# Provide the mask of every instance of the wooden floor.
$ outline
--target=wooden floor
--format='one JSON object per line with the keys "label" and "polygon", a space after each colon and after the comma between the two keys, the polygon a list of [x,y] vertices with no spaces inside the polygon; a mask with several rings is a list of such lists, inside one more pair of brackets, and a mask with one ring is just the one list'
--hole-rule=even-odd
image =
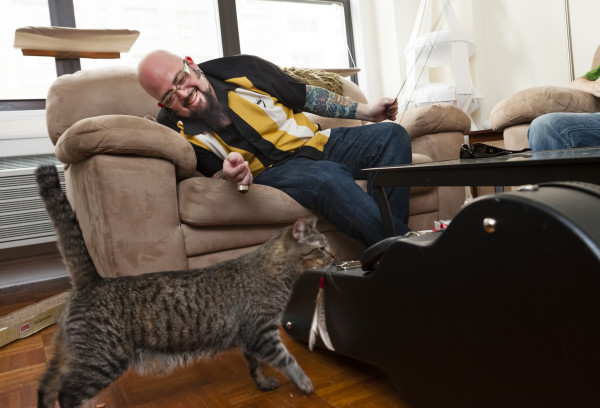
{"label": "wooden floor", "polygon": [[[236,350],[223,353],[213,359],[201,361],[194,365],[176,370],[166,377],[158,378],[141,377],[130,371],[83,406],[89,408],[142,407],[146,408],[199,407],[250,407],[273,408],[296,407],[368,407],[407,408],[389,378],[376,368],[323,350],[309,351],[306,345],[291,339],[282,329],[281,334],[285,344],[311,379],[315,388],[315,394],[304,397],[287,378],[269,367],[265,372],[278,378],[282,384],[278,390],[265,393],[257,390],[247,371],[245,362],[240,352]],[[52,337],[57,325],[53,325],[27,338],[19,340],[0,348],[0,408],[23,408],[35,407],[37,403],[37,382],[53,352]],[[60,292],[68,288],[68,280],[58,280],[44,284],[30,285],[15,289],[0,291],[0,316]]]}

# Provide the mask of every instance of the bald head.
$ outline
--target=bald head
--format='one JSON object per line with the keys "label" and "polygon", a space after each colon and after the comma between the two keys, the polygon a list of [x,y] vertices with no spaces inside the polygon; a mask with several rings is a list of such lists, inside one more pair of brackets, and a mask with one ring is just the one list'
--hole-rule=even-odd
{"label": "bald head", "polygon": [[138,65],[137,75],[139,83],[147,93],[157,100],[161,100],[165,89],[168,89],[173,80],[173,77],[182,69],[182,58],[174,54],[164,50],[157,50],[150,53],[143,58]]}
{"label": "bald head", "polygon": [[[203,114],[216,117],[220,121],[225,114],[213,111],[223,110],[220,106],[210,82],[190,57],[183,58],[164,50],[158,50],[150,53],[143,58],[138,65],[138,80],[143,89],[157,101],[162,108],[163,99],[168,98],[165,102],[169,110],[182,117],[189,117],[194,114],[199,115]],[[216,125],[210,128],[215,129]]]}

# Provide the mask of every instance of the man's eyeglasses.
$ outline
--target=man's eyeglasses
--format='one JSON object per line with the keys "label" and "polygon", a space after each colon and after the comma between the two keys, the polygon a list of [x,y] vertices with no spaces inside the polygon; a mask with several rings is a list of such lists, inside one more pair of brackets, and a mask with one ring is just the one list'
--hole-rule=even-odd
{"label": "man's eyeglasses", "polygon": [[175,101],[175,95],[178,90],[185,88],[188,84],[191,76],[190,73],[190,68],[188,64],[184,58],[183,63],[183,69],[177,75],[173,83],[175,86],[175,88],[168,92],[163,99],[159,102],[159,106],[163,106],[171,109]]}

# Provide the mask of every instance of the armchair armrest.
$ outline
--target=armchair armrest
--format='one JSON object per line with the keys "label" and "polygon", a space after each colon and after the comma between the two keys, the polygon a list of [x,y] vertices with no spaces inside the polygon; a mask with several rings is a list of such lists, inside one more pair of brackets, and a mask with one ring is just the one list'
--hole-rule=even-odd
{"label": "armchair armrest", "polygon": [[600,100],[587,92],[571,88],[551,86],[542,86],[530,88],[517,92],[498,103],[492,110],[490,114],[490,122],[493,129],[497,131],[501,131],[510,126],[521,124],[527,124],[537,117],[547,113],[560,112],[596,112],[600,111]]}
{"label": "armchair armrest", "polygon": [[398,114],[398,123],[404,127],[413,140],[422,136],[430,134],[446,132],[459,132],[464,134],[470,130],[471,126],[471,121],[468,115],[459,108],[450,104],[433,104],[407,110]]}
{"label": "armchair armrest", "polygon": [[166,159],[174,164],[178,179],[187,178],[194,174],[196,167],[196,158],[192,146],[176,132],[162,125],[147,119],[133,116],[121,115],[105,115],[80,120],[74,124],[62,134],[56,144],[56,155],[59,160],[67,165],[74,164],[97,154],[126,155],[131,155]]}
{"label": "armchair armrest", "polygon": [[190,144],[176,132],[151,120],[127,115],[105,115],[80,120],[73,124],[61,135],[56,144],[56,157],[68,166],[67,177],[67,192],[77,214],[87,246],[101,276],[129,275],[171,269],[187,269],[187,259],[178,208],[177,191],[177,180],[190,177],[195,173],[196,157]]}

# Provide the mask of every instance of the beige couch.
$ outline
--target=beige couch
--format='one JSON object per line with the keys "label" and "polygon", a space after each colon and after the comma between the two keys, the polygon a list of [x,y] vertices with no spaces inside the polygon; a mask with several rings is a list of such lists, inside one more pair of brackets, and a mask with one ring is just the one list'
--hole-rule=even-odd
{"label": "beige couch", "polygon": [[496,131],[502,131],[505,148],[513,150],[518,150],[528,147],[527,133],[530,123],[537,117],[547,113],[560,112],[600,112],[600,100],[591,94],[581,90],[566,87],[546,86],[540,86],[527,89],[517,92],[498,103],[490,113],[490,121],[492,128]]}
{"label": "beige couch", "polygon": [[[151,120],[159,112],[156,102],[143,91],[137,82],[134,69],[120,67],[86,71],[59,77],[49,90],[46,109],[49,134],[56,147],[56,156],[65,164],[68,195],[78,215],[87,246],[102,276],[130,275],[162,270],[173,270],[204,266],[240,255],[260,245],[280,228],[311,212],[280,191],[266,186],[252,185],[247,194],[241,194],[228,182],[201,176],[195,171],[196,161],[192,146],[177,133]],[[425,107],[406,112],[402,120],[412,137],[415,162],[456,158],[465,133],[470,127],[469,117],[452,105]],[[453,216],[464,201],[464,188],[416,188],[411,191],[409,225],[415,229],[431,228],[434,220]],[[341,233],[321,218],[319,227],[329,238],[340,260],[357,259],[365,246]],[[356,85],[344,79],[344,94],[365,102],[365,97]],[[363,125],[360,121],[320,119],[322,127]]]}

